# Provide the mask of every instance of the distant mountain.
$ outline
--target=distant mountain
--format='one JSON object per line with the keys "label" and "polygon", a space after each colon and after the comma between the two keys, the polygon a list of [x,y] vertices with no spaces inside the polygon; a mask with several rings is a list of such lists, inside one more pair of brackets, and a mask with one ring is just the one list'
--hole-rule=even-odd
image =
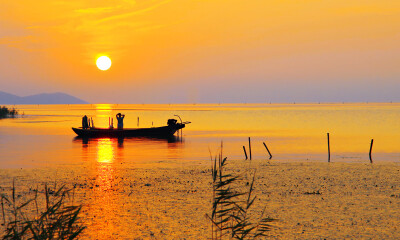
{"label": "distant mountain", "polygon": [[8,105],[15,104],[85,104],[89,103],[83,100],[67,94],[58,92],[56,93],[45,93],[39,94],[23,97],[18,96],[4,92],[0,91],[0,104],[4,104]]}

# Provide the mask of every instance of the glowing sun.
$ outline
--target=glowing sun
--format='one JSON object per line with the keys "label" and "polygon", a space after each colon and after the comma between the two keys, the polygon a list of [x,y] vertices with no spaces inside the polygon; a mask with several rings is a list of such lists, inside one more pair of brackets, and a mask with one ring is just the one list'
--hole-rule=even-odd
{"label": "glowing sun", "polygon": [[104,71],[108,70],[111,66],[112,63],[110,58],[106,56],[102,56],[100,57],[96,60],[96,64],[99,69]]}

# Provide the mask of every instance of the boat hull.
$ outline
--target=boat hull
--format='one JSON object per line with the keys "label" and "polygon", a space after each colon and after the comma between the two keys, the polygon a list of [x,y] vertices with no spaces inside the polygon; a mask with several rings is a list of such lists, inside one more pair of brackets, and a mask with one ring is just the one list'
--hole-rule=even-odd
{"label": "boat hull", "polygon": [[140,136],[149,137],[169,137],[173,136],[176,131],[185,127],[185,124],[176,124],[162,127],[142,128],[125,128],[121,129],[115,128],[112,129],[108,128],[91,128],[87,129],[77,128],[72,128],[73,131],[80,137],[98,138],[103,137],[121,138],[122,137],[142,137]]}

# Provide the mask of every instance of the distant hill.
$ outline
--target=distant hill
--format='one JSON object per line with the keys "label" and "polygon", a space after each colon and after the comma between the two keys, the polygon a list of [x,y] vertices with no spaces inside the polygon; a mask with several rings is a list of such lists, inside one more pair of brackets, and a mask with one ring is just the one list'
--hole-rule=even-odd
{"label": "distant hill", "polygon": [[85,104],[89,103],[83,100],[67,94],[58,92],[56,93],[45,93],[28,96],[22,97],[0,91],[0,104],[8,105],[15,104]]}

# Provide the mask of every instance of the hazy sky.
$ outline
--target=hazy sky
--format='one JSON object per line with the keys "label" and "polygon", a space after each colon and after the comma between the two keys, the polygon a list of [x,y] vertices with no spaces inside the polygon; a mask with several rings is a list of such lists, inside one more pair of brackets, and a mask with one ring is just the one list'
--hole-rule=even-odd
{"label": "hazy sky", "polygon": [[[38,0],[0,0],[0,90],[23,96],[44,92],[65,92],[92,102],[136,103],[213,102],[271,102],[364,101],[400,101],[400,0],[226,0]],[[100,71],[95,64],[96,58],[103,54],[109,55],[114,65],[107,71]]]}

